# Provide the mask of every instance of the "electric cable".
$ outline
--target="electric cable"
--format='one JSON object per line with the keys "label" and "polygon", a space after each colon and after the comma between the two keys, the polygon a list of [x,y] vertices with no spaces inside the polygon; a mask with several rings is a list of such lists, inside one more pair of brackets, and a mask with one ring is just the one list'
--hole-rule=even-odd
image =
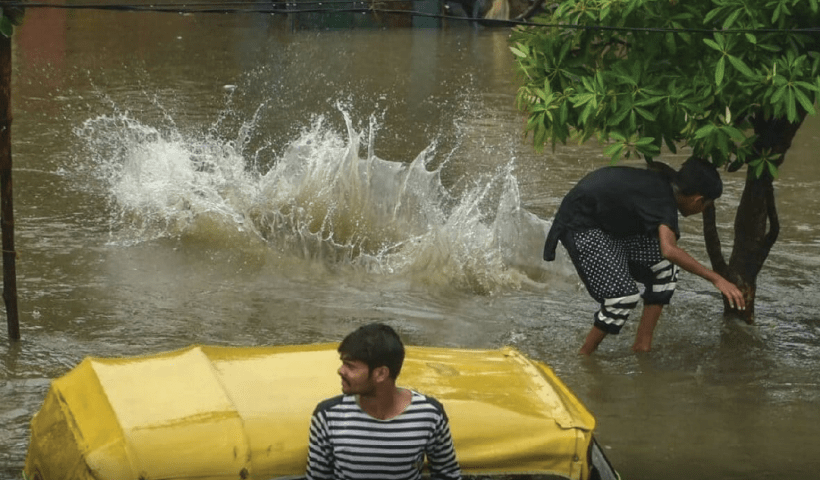
{"label": "electric cable", "polygon": [[[755,34],[820,34],[820,26],[816,27],[789,29],[726,29],[643,27],[623,27],[603,25],[550,24],[522,20],[477,18],[409,10],[384,8],[377,5],[400,3],[419,3],[427,0],[326,0],[292,1],[248,2],[228,2],[170,3],[145,1],[145,3],[99,3],[63,4],[18,1],[0,2],[0,8],[10,7],[25,8],[43,8],[80,10],[130,11],[187,14],[205,13],[216,14],[307,14],[374,13],[395,15],[395,14],[479,23],[486,26],[529,26],[533,27],[611,31],[630,33],[644,33]],[[352,5],[346,8],[324,8],[324,5]],[[303,8],[307,5],[319,6],[322,8]]]}

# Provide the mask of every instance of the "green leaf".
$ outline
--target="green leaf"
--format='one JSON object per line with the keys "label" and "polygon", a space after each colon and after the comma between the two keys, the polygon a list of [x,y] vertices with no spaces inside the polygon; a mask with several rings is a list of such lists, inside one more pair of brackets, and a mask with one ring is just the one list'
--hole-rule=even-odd
{"label": "green leaf", "polygon": [[569,41],[565,41],[561,47],[561,51],[560,51],[557,64],[558,64],[562,63],[567,54],[570,50],[572,46],[573,42]]}
{"label": "green leaf", "polygon": [[643,118],[652,122],[656,121],[657,116],[653,114],[653,113],[641,108],[635,107],[635,111],[643,117]]}
{"label": "green leaf", "polygon": [[771,101],[771,103],[776,104],[774,103],[779,103],[782,98],[786,92],[787,88],[787,85],[782,85],[782,86],[778,88],[772,96]]}
{"label": "green leaf", "polygon": [[594,94],[590,93],[581,94],[573,96],[571,100],[576,107],[579,107],[589,102],[595,98]]}
{"label": "green leaf", "polygon": [[745,35],[748,41],[753,44],[757,44],[757,40],[756,36],[750,33],[746,33]]}
{"label": "green leaf", "polygon": [[669,51],[671,55],[676,55],[677,51],[677,45],[675,39],[675,35],[670,32],[666,33],[664,38],[666,45],[666,47]]}
{"label": "green leaf", "polygon": [[796,105],[794,92],[792,89],[788,89],[786,106],[787,110],[787,119],[791,122],[795,122],[797,119]]}
{"label": "green leaf", "polygon": [[0,33],[6,37],[10,38],[13,33],[13,26],[10,19],[3,15],[0,19]]}
{"label": "green leaf", "polygon": [[756,178],[760,178],[766,163],[762,162],[756,166],[754,170],[754,174]]}
{"label": "green leaf", "polygon": [[543,145],[546,141],[547,137],[547,129],[542,125],[544,124],[539,122],[536,127],[534,135],[534,139],[533,141],[534,145],[539,146]]}
{"label": "green leaf", "polygon": [[620,142],[616,143],[612,143],[602,152],[606,155],[614,158],[616,154],[619,156],[624,147],[624,144]]}
{"label": "green leaf", "polygon": [[617,131],[613,131],[609,133],[610,137],[611,138],[622,143],[626,142],[626,138],[624,135]]}
{"label": "green leaf", "polygon": [[771,162],[766,162],[769,172],[772,177],[772,178],[777,179],[779,173],[777,168],[775,164]]}
{"label": "green leaf", "polygon": [[744,135],[741,130],[729,125],[725,125],[720,128],[731,137],[734,141],[741,142],[745,141],[746,137]]}
{"label": "green leaf", "polygon": [[795,87],[793,90],[796,97],[799,102],[806,112],[813,115],[816,113],[814,107],[812,103],[808,98],[800,89]]}
{"label": "green leaf", "polygon": [[803,81],[797,81],[796,83],[795,81],[795,85],[808,89],[812,91],[818,91],[818,87],[816,85]]}
{"label": "green leaf", "polygon": [[712,124],[708,124],[698,129],[695,133],[695,138],[698,139],[703,138],[710,135],[717,130],[716,126]]}
{"label": "green leaf", "polygon": [[677,152],[677,147],[673,140],[671,138],[664,136],[664,142],[671,153],[676,154]]}
{"label": "green leaf", "polygon": [[758,48],[774,53],[781,52],[782,48],[776,45],[772,44],[758,44],[757,47]]}
{"label": "green leaf", "polygon": [[635,103],[636,106],[648,106],[653,105],[665,99],[664,98],[663,96],[653,96]]}
{"label": "green leaf", "polygon": [[593,112],[595,108],[594,104],[591,102],[587,103],[587,104],[579,118],[579,124],[584,125],[586,124],[589,117]]}
{"label": "green leaf", "polygon": [[607,126],[612,126],[620,124],[626,117],[629,113],[631,109],[629,105],[623,102],[618,111],[612,116],[610,118],[607,122]]}
{"label": "green leaf", "polygon": [[617,163],[621,156],[625,147],[623,144],[616,144],[616,148],[609,154],[610,158],[610,164],[613,165]]}
{"label": "green leaf", "polygon": [[637,81],[630,76],[616,73],[614,76],[617,79],[631,86],[637,86]]}
{"label": "green leaf", "polygon": [[703,21],[704,24],[708,24],[712,19],[720,13],[720,8],[715,8],[707,13]]}
{"label": "green leaf", "polygon": [[595,75],[595,81],[598,87],[596,91],[601,92],[606,91],[604,79],[604,75],[601,71],[597,71]]}
{"label": "green leaf", "polygon": [[654,137],[643,137],[638,140],[635,143],[636,146],[644,146],[653,144],[654,140],[655,140]]}
{"label": "green leaf", "polygon": [[526,58],[528,55],[521,50],[515,47],[509,47],[509,48],[513,54],[517,56],[522,58]]}
{"label": "green leaf", "polygon": [[721,52],[723,51],[721,47],[714,41],[708,38],[703,40],[703,42],[713,49],[718,51]]}
{"label": "green leaf", "polygon": [[538,122],[539,124],[540,115],[536,114],[531,114],[527,119],[527,123],[526,130],[529,131],[535,130],[537,127]]}
{"label": "green leaf", "polygon": [[718,148],[721,153],[724,157],[728,156],[729,151],[728,140],[727,142],[728,137],[724,134],[719,134],[721,135],[717,135]]}
{"label": "green leaf", "polygon": [[651,157],[659,155],[660,151],[657,145],[651,143],[646,145],[637,145],[635,149],[646,156]]}
{"label": "green leaf", "polygon": [[724,21],[723,25],[723,29],[729,29],[734,23],[742,12],[743,10],[739,8],[738,8]]}
{"label": "green leaf", "polygon": [[731,55],[728,55],[729,60],[733,67],[739,71],[745,76],[749,78],[755,78],[756,76],[752,70],[739,58]]}
{"label": "green leaf", "polygon": [[725,57],[721,57],[718,61],[716,66],[715,73],[715,82],[717,86],[721,85],[724,76],[725,66]]}

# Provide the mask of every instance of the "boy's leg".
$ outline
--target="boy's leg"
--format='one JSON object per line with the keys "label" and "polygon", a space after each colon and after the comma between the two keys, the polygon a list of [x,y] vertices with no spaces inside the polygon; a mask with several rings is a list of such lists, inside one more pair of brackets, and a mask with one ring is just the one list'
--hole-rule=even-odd
{"label": "boy's leg", "polygon": [[593,326],[587,336],[584,343],[581,348],[579,353],[585,355],[590,355],[595,351],[602,340],[606,337],[607,333],[595,326]]}
{"label": "boy's leg", "polygon": [[590,355],[608,334],[618,334],[640,297],[638,288],[630,274],[624,246],[621,241],[599,230],[588,231],[566,234],[561,240],[567,250],[580,277],[592,297],[600,303],[600,308],[594,316],[594,326],[589,332],[579,353]]}
{"label": "boy's leg", "polygon": [[637,236],[627,240],[630,259],[630,270],[634,278],[645,285],[643,297],[644,301],[644,307],[641,319],[636,334],[635,341],[632,348],[636,352],[650,352],[654,332],[662,312],[664,305],[668,304],[676,288],[678,267],[664,258],[660,252],[660,246],[657,238],[644,236]]}
{"label": "boy's leg", "polygon": [[632,349],[636,352],[646,352],[650,351],[654,330],[662,313],[663,305],[657,304],[645,304],[640,322],[636,333],[636,337]]}

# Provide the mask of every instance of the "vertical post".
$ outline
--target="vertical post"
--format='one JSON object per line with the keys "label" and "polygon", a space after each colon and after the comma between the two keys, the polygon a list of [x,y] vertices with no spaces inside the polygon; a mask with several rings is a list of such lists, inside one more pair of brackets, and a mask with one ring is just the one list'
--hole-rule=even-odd
{"label": "vertical post", "polygon": [[19,324],[17,306],[16,267],[16,254],[14,244],[14,231],[11,144],[11,123],[12,119],[11,100],[11,73],[12,67],[11,38],[0,34],[0,214],[2,218],[1,225],[3,269],[3,297],[6,307],[9,339],[15,341],[20,340]]}
{"label": "vertical post", "polygon": [[412,26],[418,28],[441,28],[441,20],[435,16],[440,15],[443,7],[442,0],[421,0],[412,2],[412,4],[418,12],[432,15],[430,16],[413,16],[412,21]]}

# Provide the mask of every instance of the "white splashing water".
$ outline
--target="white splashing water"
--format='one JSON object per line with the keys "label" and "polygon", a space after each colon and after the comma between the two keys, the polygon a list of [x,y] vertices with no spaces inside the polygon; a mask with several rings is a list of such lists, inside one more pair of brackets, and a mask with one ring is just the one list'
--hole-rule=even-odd
{"label": "white splashing water", "polygon": [[202,232],[201,224],[208,223],[207,235],[235,235],[237,231],[262,239],[269,247],[334,265],[348,265],[379,275],[407,275],[433,285],[449,285],[479,293],[491,293],[541,279],[546,271],[540,255],[548,224],[521,207],[517,181],[511,164],[482,178],[456,197],[441,184],[440,169],[428,169],[436,151],[432,145],[409,161],[387,161],[376,156],[373,145],[379,123],[372,117],[368,133],[357,132],[347,112],[342,110],[347,132],[336,132],[320,117],[292,141],[267,171],[259,171],[256,151],[250,159],[245,150],[256,119],[241,127],[237,140],[225,140],[210,134],[185,134],[174,126],[162,130],[144,124],[123,113],[96,117],[85,122],[76,132],[94,160],[95,175],[106,187],[112,210],[112,229],[118,242],[126,244]]}

